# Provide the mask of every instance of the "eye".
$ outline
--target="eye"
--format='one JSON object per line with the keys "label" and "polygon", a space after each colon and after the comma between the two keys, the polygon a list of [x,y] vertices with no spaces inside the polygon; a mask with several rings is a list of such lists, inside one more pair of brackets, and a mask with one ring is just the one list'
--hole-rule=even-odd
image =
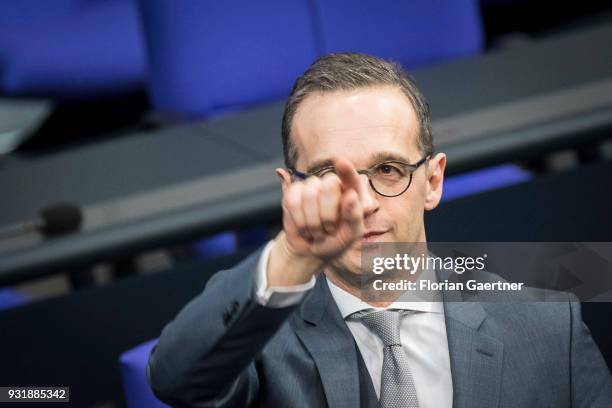
{"label": "eye", "polygon": [[405,171],[399,165],[395,165],[390,163],[385,163],[378,165],[375,169],[376,173],[381,175],[395,177],[399,176],[403,176],[405,175]]}
{"label": "eye", "polygon": [[335,168],[333,167],[326,167],[315,172],[312,174],[318,177],[322,177],[326,174],[331,173],[335,173]]}

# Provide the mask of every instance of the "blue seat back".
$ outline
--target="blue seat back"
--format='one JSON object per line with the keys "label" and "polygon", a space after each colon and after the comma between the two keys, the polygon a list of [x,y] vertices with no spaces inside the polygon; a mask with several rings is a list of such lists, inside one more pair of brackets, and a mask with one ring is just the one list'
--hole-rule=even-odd
{"label": "blue seat back", "polygon": [[397,61],[408,68],[478,53],[483,47],[483,32],[477,0],[412,0],[408,1],[386,0],[316,0],[316,13],[315,17],[319,27],[321,43],[325,53],[347,51],[362,52]]}
{"label": "blue seat back", "polygon": [[274,0],[259,2],[249,2],[233,0],[219,1],[186,0],[180,1],[153,0],[140,0],[145,30],[150,70],[149,92],[153,105],[162,110],[205,116],[285,97],[296,76],[303,72],[318,54],[314,40],[314,36],[308,1],[304,0]]}
{"label": "blue seat back", "polygon": [[146,369],[150,352],[158,340],[154,339],[133,348],[123,353],[120,357],[120,365],[127,405],[128,408],[139,408],[143,407],[152,408],[168,408],[168,406],[157,399],[153,393],[147,381],[146,374]]}
{"label": "blue seat back", "polygon": [[42,1],[25,0],[21,1],[4,1],[0,13],[0,92],[3,96],[26,97],[40,97],[63,101],[94,99],[142,91],[145,83],[146,72],[144,46],[135,0],[48,0]]}
{"label": "blue seat back", "polygon": [[205,117],[274,100],[281,100],[287,96],[295,79],[321,54],[340,51],[358,51],[393,59],[408,67],[473,54],[482,48],[482,28],[476,0],[415,0],[407,1],[385,0],[307,0],[248,2],[232,0],[220,2],[193,0],[174,1],[158,0],[140,0],[146,37],[150,71],[149,78],[149,92],[153,105],[160,110]]}
{"label": "blue seat back", "polygon": [[29,298],[17,291],[7,288],[0,288],[0,310],[8,309],[24,305],[30,302]]}
{"label": "blue seat back", "polygon": [[443,195],[442,200],[444,201],[456,199],[486,191],[504,187],[524,182],[534,178],[531,172],[513,164],[503,164],[497,166],[476,170],[446,178],[444,182]]}

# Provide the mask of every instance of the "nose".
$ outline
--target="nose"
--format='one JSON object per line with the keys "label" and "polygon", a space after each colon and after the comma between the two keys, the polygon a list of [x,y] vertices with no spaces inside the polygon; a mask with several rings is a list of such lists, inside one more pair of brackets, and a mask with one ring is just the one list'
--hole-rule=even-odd
{"label": "nose", "polygon": [[361,202],[364,212],[364,216],[374,213],[379,207],[379,195],[372,187],[366,174],[359,174],[362,181],[362,185]]}

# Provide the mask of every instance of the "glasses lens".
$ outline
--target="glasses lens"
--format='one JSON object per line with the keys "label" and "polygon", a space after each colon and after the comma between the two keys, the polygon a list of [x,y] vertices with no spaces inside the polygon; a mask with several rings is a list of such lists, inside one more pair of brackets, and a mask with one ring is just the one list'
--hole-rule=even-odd
{"label": "glasses lens", "polygon": [[387,196],[394,196],[403,193],[409,186],[411,179],[411,174],[405,167],[398,163],[384,163],[374,167],[371,177],[372,186],[378,193]]}

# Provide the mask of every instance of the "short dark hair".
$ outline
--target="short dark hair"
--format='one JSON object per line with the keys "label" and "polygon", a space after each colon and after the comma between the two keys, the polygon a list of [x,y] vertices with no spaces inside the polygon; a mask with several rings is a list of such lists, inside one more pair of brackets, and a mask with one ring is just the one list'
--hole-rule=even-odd
{"label": "short dark hair", "polygon": [[349,90],[366,87],[379,86],[394,86],[401,90],[408,98],[416,114],[420,127],[417,143],[420,150],[425,154],[433,154],[433,138],[431,129],[429,107],[424,97],[418,89],[410,76],[399,64],[379,58],[364,54],[344,52],[330,54],[320,57],[306,70],[304,74],[296,79],[292,90],[286,102],[282,122],[282,139],[285,164],[288,168],[293,168],[297,161],[297,152],[291,140],[291,130],[293,118],[300,104],[308,95],[318,92],[330,92],[340,90]]}

